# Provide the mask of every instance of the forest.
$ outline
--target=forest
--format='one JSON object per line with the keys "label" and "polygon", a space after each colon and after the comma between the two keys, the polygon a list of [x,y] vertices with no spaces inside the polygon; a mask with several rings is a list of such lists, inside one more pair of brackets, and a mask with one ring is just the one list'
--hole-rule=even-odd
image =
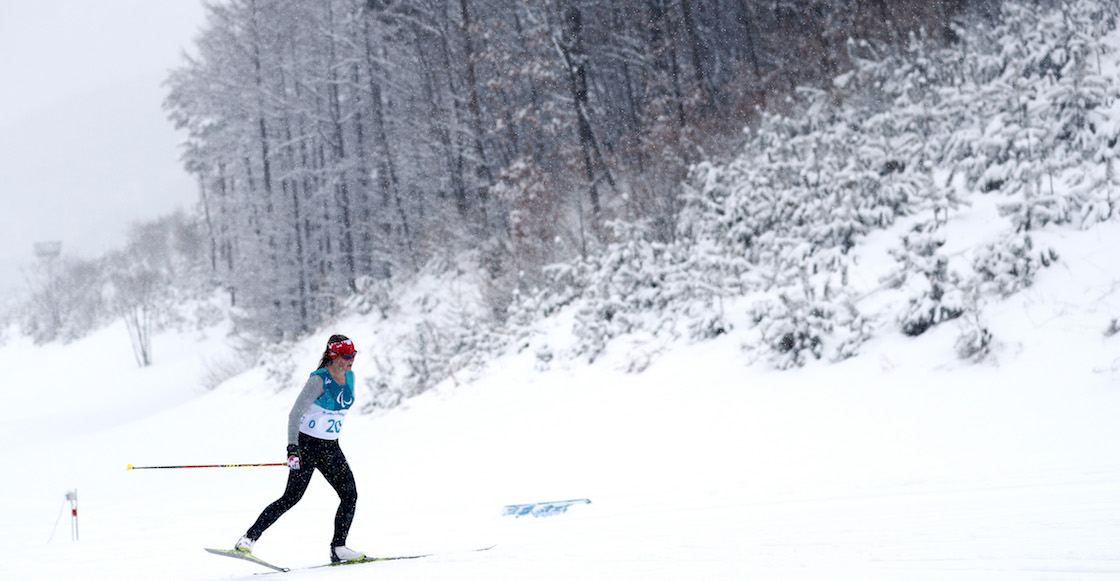
{"label": "forest", "polygon": [[491,278],[494,315],[502,315],[515,291],[526,292],[540,284],[542,266],[596,253],[615,238],[607,224],[614,220],[651,223],[648,235],[665,242],[674,238],[681,204],[681,184],[691,164],[735,151],[745,127],[763,110],[781,110],[797,86],[822,86],[852,66],[846,42],[856,37],[886,49],[904,47],[915,34],[939,43],[953,40],[952,23],[969,9],[988,10],[988,3],[716,0],[576,1],[289,1],[241,0],[211,4],[207,27],[198,40],[198,55],[169,76],[167,107],[172,119],[191,135],[183,160],[199,181],[211,272],[263,335],[276,340],[306,333],[336,309],[338,299],[390,277],[409,276],[434,259],[453,262],[469,251]]}
{"label": "forest", "polygon": [[[907,2],[741,0],[365,1],[235,0],[210,4],[196,52],[168,76],[166,108],[172,121],[188,133],[182,160],[200,184],[199,210],[136,226],[127,247],[98,261],[63,261],[44,276],[21,320],[23,331],[42,341],[75,338],[112,317],[125,316],[140,347],[151,327],[185,317],[175,305],[219,292],[235,309],[238,333],[271,342],[301,338],[352,304],[385,309],[391,291],[422,272],[469,270],[483,278],[486,312],[469,322],[457,320],[426,339],[447,345],[438,365],[413,364],[407,389],[414,392],[485,350],[516,341],[517,326],[578,303],[576,355],[594,358],[611,339],[634,332],[669,333],[700,340],[727,332],[734,321],[721,306],[734,298],[755,297],[749,307],[761,354],[782,368],[850,356],[884,324],[862,310],[846,278],[853,248],[867,235],[904,219],[918,222],[895,251],[898,269],[883,285],[912,295],[910,306],[888,325],[912,336],[947,320],[973,320],[960,345],[962,357],[982,357],[988,340],[980,315],[984,296],[1013,294],[1059,257],[1032,245],[1031,231],[1058,223],[1085,227],[1114,217],[1116,124],[1109,115],[1118,83],[1100,64],[1119,9],[1095,0]],[[941,226],[970,193],[999,195],[1010,226],[1006,238],[989,244],[964,270],[951,266]]]}

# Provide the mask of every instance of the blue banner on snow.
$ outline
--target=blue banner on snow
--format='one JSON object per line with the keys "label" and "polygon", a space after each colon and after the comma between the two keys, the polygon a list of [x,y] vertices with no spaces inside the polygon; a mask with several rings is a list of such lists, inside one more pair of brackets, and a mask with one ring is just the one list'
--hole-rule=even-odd
{"label": "blue banner on snow", "polygon": [[524,504],[508,505],[503,508],[503,516],[512,516],[516,518],[527,516],[541,517],[554,515],[566,512],[571,507],[577,505],[589,504],[592,502],[588,499],[575,499],[571,500],[542,502]]}

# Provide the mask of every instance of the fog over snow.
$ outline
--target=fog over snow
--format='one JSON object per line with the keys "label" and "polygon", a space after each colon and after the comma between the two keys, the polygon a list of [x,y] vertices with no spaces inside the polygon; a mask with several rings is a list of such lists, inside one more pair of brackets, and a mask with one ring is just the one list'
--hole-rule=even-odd
{"label": "fog over snow", "polygon": [[129,225],[180,209],[191,210],[199,197],[196,182],[182,167],[178,145],[183,136],[174,130],[161,106],[166,92],[161,86],[170,68],[178,65],[203,21],[202,3],[195,0],[168,2],[123,0],[89,3],[66,0],[46,0],[39,2],[5,2],[0,20],[0,151],[0,203],[5,208],[0,223],[0,296],[27,291],[23,270],[35,260],[34,242],[61,240],[63,253],[91,259],[123,243]]}

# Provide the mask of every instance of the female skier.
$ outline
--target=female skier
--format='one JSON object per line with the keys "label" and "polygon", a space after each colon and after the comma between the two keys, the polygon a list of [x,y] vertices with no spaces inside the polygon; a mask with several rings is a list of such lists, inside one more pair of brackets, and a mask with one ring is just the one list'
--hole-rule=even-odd
{"label": "female skier", "polygon": [[251,553],[255,543],[265,531],[302,498],[316,469],[320,471],[339,496],[340,503],[335,516],[333,537],[329,556],[334,563],[363,559],[364,553],[347,548],[345,544],[355,511],[357,496],[356,484],[350,467],[339,445],[338,440],[344,417],[354,401],[354,381],[351,369],[356,352],[353,342],[344,335],[332,335],[329,340],[316,371],[312,373],[296,400],[289,415],[287,452],[290,471],[283,496],[265,508],[256,521],[234,546],[236,550]]}

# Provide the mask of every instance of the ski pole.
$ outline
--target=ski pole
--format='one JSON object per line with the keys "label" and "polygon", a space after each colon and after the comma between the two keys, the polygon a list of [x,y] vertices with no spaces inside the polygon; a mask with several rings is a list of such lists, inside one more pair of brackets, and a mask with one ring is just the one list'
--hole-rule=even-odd
{"label": "ski pole", "polygon": [[249,464],[225,464],[203,465],[183,465],[161,466],[134,466],[130,464],[127,466],[127,470],[154,469],[174,469],[197,468],[224,468],[247,467],[280,466],[287,466],[287,463],[251,463]]}

